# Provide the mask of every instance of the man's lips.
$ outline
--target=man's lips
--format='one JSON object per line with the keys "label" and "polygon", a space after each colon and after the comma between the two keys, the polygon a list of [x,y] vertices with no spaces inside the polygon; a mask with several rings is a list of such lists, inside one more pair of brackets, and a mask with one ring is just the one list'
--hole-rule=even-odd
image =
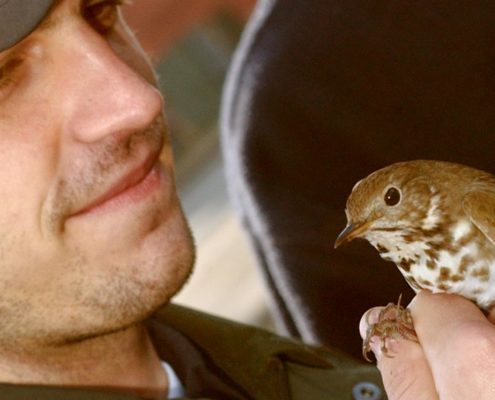
{"label": "man's lips", "polygon": [[134,187],[140,184],[152,171],[151,171],[156,165],[159,155],[160,154],[155,152],[149,154],[146,160],[127,174],[125,174],[112,185],[109,190],[108,190],[90,202],[81,209],[72,214],[72,216],[77,216],[90,211],[101,206],[105,203],[115,198]]}

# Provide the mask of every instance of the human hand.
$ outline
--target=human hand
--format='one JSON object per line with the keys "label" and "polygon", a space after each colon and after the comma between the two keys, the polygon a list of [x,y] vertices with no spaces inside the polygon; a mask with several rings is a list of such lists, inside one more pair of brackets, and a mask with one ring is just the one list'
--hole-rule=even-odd
{"label": "human hand", "polygon": [[[389,400],[451,399],[476,400],[495,399],[495,311],[487,317],[471,302],[459,296],[447,294],[433,294],[422,290],[409,305],[419,343],[402,339],[387,339],[387,356],[381,352],[381,340],[375,336],[371,341],[371,348],[377,359],[377,365],[380,371]],[[375,323],[382,307],[377,307],[368,311],[360,321],[360,335],[365,338],[367,327],[367,318],[369,323]]]}

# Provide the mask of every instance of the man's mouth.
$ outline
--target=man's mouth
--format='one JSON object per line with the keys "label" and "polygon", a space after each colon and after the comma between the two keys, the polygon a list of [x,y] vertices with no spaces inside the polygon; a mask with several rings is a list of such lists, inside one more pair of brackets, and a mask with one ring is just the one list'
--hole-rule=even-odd
{"label": "man's mouth", "polygon": [[160,171],[159,152],[152,152],[139,165],[115,180],[115,183],[111,185],[109,189],[102,194],[98,196],[72,215],[74,217],[94,211],[110,203],[120,203],[126,198],[129,200],[137,200],[145,194],[142,190],[149,189],[150,184],[155,182],[158,178]]}

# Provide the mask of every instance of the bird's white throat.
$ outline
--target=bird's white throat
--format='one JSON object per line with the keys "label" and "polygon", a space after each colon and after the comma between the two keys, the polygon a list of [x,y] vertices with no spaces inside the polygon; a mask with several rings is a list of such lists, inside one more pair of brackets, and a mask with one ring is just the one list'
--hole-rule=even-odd
{"label": "bird's white throat", "polygon": [[[428,289],[434,292],[446,292],[455,293],[477,301],[478,305],[483,308],[492,307],[495,297],[495,248],[491,249],[480,247],[487,241],[468,219],[463,219],[448,228],[449,233],[443,232],[431,237],[426,240],[421,235],[417,235],[418,240],[410,240],[414,235],[407,234],[404,230],[382,231],[370,231],[365,238],[379,251],[382,258],[395,263],[409,284],[416,292],[422,289]],[[451,246],[445,246],[446,237]],[[433,222],[434,218],[432,213],[429,223]]]}

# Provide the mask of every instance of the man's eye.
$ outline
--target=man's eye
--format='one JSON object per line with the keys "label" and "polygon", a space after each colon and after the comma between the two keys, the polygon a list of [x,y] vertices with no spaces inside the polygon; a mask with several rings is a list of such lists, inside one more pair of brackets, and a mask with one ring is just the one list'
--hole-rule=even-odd
{"label": "man's eye", "polygon": [[118,13],[118,7],[124,3],[124,0],[111,0],[109,1],[105,1],[95,2],[84,7],[83,14],[84,17],[93,28],[100,34],[108,34],[112,29],[117,21]]}
{"label": "man's eye", "polygon": [[16,85],[17,81],[17,71],[21,64],[22,64],[22,60],[19,58],[14,58],[1,65],[0,66],[0,101],[9,94],[11,89]]}

